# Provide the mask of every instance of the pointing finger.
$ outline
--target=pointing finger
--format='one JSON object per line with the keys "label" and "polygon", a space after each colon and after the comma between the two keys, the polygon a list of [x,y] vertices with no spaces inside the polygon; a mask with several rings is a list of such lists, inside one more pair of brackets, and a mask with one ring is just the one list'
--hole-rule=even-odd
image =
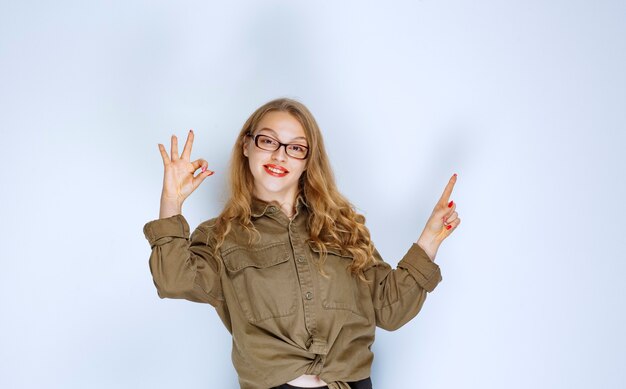
{"label": "pointing finger", "polygon": [[439,201],[439,205],[448,207],[447,206],[449,202],[449,199],[453,189],[456,182],[457,177],[456,172],[450,179],[444,190],[444,191]]}

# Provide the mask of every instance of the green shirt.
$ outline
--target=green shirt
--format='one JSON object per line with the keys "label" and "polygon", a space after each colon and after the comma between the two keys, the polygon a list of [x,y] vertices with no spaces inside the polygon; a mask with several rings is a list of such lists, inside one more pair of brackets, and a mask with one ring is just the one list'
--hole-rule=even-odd
{"label": "green shirt", "polygon": [[232,337],[232,359],[242,389],[267,389],[290,381],[303,374],[317,374],[332,388],[348,388],[346,383],[369,377],[373,358],[372,347],[376,326],[390,331],[397,329],[416,316],[425,301],[426,293],[432,291],[442,279],[439,266],[432,261],[419,245],[413,244],[394,270],[381,259],[377,250],[374,256],[382,262],[364,269],[364,275],[371,283],[365,283],[346,269],[352,259],[347,252],[329,251],[324,267],[328,277],[321,276],[315,265],[320,253],[306,241],[309,237],[306,225],[309,209],[300,196],[296,205],[296,213],[292,221],[276,206],[254,198],[252,205],[252,222],[260,233],[260,240],[248,245],[249,235],[234,223],[220,250],[220,259],[213,256],[213,248],[207,244],[215,219],[203,222],[189,235],[189,225],[182,215],[150,221],[144,225],[144,233],[152,249],[149,261],[150,268],[159,297],[184,299],[213,305]]}

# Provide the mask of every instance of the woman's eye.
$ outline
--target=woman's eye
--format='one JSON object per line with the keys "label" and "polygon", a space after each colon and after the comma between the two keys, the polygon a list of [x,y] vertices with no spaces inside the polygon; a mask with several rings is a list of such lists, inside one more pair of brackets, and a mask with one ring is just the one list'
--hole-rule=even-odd
{"label": "woman's eye", "polygon": [[263,144],[270,145],[272,145],[276,143],[276,142],[271,139],[267,138],[262,138],[261,141]]}

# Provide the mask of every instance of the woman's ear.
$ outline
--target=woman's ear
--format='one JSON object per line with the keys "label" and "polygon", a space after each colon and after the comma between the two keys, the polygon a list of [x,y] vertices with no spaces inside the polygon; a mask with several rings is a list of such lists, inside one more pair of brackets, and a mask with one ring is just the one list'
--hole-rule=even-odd
{"label": "woman's ear", "polygon": [[243,153],[245,157],[248,157],[248,153],[249,137],[246,136],[244,139],[243,144]]}

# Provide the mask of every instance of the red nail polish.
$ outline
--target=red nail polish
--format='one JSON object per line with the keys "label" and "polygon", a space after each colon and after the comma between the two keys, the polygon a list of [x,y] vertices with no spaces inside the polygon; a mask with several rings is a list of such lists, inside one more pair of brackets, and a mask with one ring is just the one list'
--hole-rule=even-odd
{"label": "red nail polish", "polygon": [[453,204],[453,201],[450,201],[450,203],[448,205],[449,208],[451,208]]}
{"label": "red nail polish", "polygon": [[202,173],[204,173],[206,171],[206,167],[202,167],[201,171],[202,169]]}
{"label": "red nail polish", "polygon": [[449,225],[445,228],[448,230],[452,228],[452,227],[453,226]]}

